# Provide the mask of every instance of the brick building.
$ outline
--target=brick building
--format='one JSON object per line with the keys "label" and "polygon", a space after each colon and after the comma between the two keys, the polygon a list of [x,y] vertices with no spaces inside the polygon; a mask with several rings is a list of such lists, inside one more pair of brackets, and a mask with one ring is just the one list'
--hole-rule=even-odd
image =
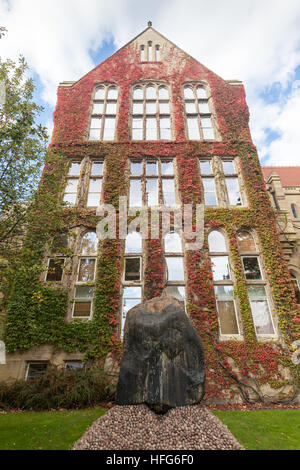
{"label": "brick building", "polygon": [[[243,84],[237,80],[224,80],[165,38],[149,24],[148,28],[110,57],[76,82],[63,82],[59,85],[51,146],[39,190],[41,195],[52,194],[60,205],[60,225],[54,217],[35,218],[25,243],[26,273],[20,267],[6,316],[5,340],[7,351],[7,365],[0,365],[0,379],[29,377],[51,363],[80,368],[83,360],[115,358],[121,347],[122,329],[128,309],[145,299],[161,295],[163,291],[183,301],[188,315],[199,332],[205,346],[207,369],[207,398],[217,400],[290,400],[298,394],[297,369],[291,359],[290,345],[299,337],[298,314],[293,288],[279,238],[274,212],[269,200],[257,155],[248,126],[249,116]],[[120,196],[127,197],[129,208],[146,209],[150,215],[151,209],[162,206],[170,210],[171,227],[167,232],[160,226],[156,237],[143,237],[140,225],[130,229],[125,239],[120,238]],[[175,230],[172,210],[184,204],[204,205],[204,243],[200,250],[188,250],[182,228]],[[98,241],[95,230],[105,215],[96,210],[104,204],[112,204],[116,213],[116,238]],[[125,221],[132,222],[134,211]]]}

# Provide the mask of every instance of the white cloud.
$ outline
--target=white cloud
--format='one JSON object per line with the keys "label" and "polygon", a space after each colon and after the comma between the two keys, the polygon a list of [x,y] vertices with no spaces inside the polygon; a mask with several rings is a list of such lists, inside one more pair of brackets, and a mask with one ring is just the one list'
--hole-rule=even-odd
{"label": "white cloud", "polygon": [[[289,153],[291,159],[295,162],[295,150],[300,137],[291,136],[292,116],[300,121],[296,106],[298,102],[294,95],[290,95],[287,100],[269,106],[258,95],[275,82],[280,83],[283,93],[294,78],[295,69],[300,63],[300,8],[298,0],[214,0],[208,2],[204,0],[151,0],[110,0],[105,2],[96,0],[0,0],[0,19],[9,31],[1,42],[1,56],[15,58],[21,51],[33,70],[38,74],[43,85],[42,98],[53,106],[56,100],[56,90],[59,82],[65,80],[77,80],[95,66],[89,53],[100,48],[105,40],[112,38],[118,48],[129,41],[146,27],[148,20],[152,20],[155,28],[183,49],[224,78],[235,78],[243,80],[247,94],[254,139],[262,156],[272,152],[272,158],[277,160],[280,152]],[[269,145],[266,131],[266,125],[280,134],[280,140]],[[278,149],[283,145],[287,151]]]}

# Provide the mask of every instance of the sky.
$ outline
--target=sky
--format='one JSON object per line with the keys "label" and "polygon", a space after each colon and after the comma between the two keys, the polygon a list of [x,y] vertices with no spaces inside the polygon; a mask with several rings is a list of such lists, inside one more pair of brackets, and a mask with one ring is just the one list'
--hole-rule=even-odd
{"label": "sky", "polygon": [[204,65],[225,79],[237,79],[243,81],[250,113],[250,127],[254,143],[257,147],[262,165],[300,165],[300,0],[184,0],[0,0],[0,25],[9,30],[0,42],[0,60],[8,58],[15,60],[19,54],[23,54],[29,66],[29,73],[36,85],[35,100],[45,108],[40,121],[52,132],[52,115],[56,101],[57,85],[62,81],[76,81],[145,29],[149,20],[153,22],[153,27]]}

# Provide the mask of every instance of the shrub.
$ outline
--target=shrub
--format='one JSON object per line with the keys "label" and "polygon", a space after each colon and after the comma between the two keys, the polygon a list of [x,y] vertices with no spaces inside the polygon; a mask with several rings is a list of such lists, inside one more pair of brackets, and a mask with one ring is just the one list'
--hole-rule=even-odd
{"label": "shrub", "polygon": [[62,408],[80,408],[114,400],[115,388],[115,381],[101,368],[92,368],[77,370],[64,369],[51,365],[43,373],[28,380],[18,380],[8,384],[0,381],[0,409],[42,410]]}

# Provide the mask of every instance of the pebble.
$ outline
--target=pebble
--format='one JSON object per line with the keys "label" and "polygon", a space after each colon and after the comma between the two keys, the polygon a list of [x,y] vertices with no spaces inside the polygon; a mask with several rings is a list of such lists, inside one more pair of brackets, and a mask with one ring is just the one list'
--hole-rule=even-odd
{"label": "pebble", "polygon": [[80,439],[73,445],[73,450],[177,450],[245,450],[223,423],[207,409],[202,405],[185,406],[173,408],[163,415],[157,415],[145,405],[134,405],[120,406],[116,405],[91,425]]}

